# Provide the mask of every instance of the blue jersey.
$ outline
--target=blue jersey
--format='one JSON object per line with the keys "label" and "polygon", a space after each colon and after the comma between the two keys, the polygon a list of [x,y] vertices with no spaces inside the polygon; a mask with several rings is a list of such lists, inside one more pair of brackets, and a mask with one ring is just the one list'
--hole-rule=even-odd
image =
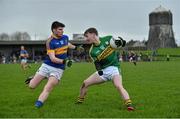
{"label": "blue jersey", "polygon": [[[63,35],[63,36],[60,37],[62,38],[57,38],[54,36],[53,36],[47,40],[46,45],[47,50],[47,54],[50,52],[54,52],[55,53],[55,57],[61,59],[65,59],[67,58],[68,42],[69,39],[67,35]],[[64,70],[65,69],[65,65],[63,64],[56,63],[52,62],[48,54],[45,59],[44,62],[44,63],[53,67],[59,68]]]}
{"label": "blue jersey", "polygon": [[27,59],[28,55],[28,52],[25,50],[21,50],[20,53],[20,58],[23,59]]}

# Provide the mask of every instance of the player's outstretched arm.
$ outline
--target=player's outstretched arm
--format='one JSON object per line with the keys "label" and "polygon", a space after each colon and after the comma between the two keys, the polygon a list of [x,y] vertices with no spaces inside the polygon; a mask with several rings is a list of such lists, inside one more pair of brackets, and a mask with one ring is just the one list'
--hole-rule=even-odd
{"label": "player's outstretched arm", "polygon": [[81,46],[83,45],[80,45],[76,46],[70,43],[68,43],[68,48],[76,50],[83,50],[85,49]]}
{"label": "player's outstretched arm", "polygon": [[60,64],[64,64],[69,67],[71,67],[72,63],[72,60],[68,59],[60,59],[56,57],[55,56],[54,52],[49,52],[48,54],[52,62]]}
{"label": "player's outstretched arm", "polygon": [[68,48],[73,49],[77,48],[76,47],[76,46],[68,42]]}

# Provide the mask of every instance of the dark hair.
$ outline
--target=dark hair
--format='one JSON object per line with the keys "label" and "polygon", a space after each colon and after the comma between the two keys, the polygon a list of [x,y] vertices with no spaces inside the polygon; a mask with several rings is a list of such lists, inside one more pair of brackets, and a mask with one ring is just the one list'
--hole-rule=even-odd
{"label": "dark hair", "polygon": [[98,37],[98,30],[97,32],[96,28],[89,28],[84,32],[84,36],[88,33],[95,33]]}
{"label": "dark hair", "polygon": [[54,28],[55,29],[59,27],[65,27],[65,25],[64,24],[57,21],[54,21],[51,26],[51,28],[52,32]]}

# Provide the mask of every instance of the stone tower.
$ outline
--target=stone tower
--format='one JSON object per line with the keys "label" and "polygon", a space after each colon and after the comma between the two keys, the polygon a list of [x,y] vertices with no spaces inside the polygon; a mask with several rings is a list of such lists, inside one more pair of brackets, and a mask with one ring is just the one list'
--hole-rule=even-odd
{"label": "stone tower", "polygon": [[149,14],[149,27],[150,25],[148,40],[147,44],[147,48],[150,49],[154,50],[158,48],[172,48],[177,47],[177,43],[176,45],[173,31],[172,27],[173,23],[173,21],[172,14],[170,10],[167,10],[161,6],[160,6],[157,8]]}

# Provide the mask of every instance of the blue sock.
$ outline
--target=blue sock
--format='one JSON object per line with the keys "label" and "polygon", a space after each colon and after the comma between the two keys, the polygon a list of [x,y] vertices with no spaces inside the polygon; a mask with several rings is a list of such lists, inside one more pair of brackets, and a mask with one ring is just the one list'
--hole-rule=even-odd
{"label": "blue sock", "polygon": [[43,102],[42,102],[38,100],[35,102],[35,107],[39,108],[43,106]]}

